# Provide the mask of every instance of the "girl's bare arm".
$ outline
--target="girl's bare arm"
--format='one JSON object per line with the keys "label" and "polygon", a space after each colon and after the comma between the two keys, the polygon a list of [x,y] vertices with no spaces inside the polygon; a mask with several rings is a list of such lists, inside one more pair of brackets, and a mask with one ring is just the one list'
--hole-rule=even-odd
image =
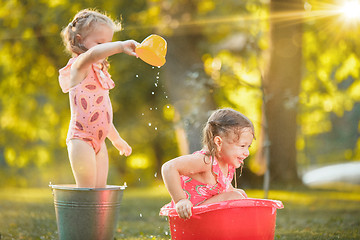
{"label": "girl's bare arm", "polygon": [[124,139],[123,140],[113,124],[111,124],[109,130],[109,132],[107,136],[114,146],[119,150],[121,156],[122,155],[128,156],[132,153],[132,149]]}
{"label": "girl's bare arm", "polygon": [[120,53],[125,53],[131,56],[136,56],[135,49],[138,44],[135,40],[128,40],[126,41],[120,41],[104,43],[94,46],[84,53],[79,55],[75,62],[71,65],[71,86],[75,86],[84,79],[87,75],[91,65],[100,61],[112,55]]}
{"label": "girl's bare arm", "polygon": [[211,170],[211,164],[206,164],[204,161],[204,154],[192,154],[178,157],[167,162],[162,166],[162,174],[165,185],[175,203],[181,200],[187,198],[181,186],[181,182],[180,177],[182,175],[187,176]]}

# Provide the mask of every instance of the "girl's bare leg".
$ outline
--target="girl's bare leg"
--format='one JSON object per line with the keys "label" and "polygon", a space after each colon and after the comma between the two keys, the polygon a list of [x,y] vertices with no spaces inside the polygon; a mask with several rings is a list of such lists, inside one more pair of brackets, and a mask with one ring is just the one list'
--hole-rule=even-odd
{"label": "girl's bare leg", "polygon": [[108,152],[106,146],[105,142],[103,142],[100,150],[96,156],[96,180],[95,187],[99,188],[103,188],[106,187],[108,174],[109,164]]}
{"label": "girl's bare leg", "polygon": [[68,153],[71,165],[72,170],[74,175],[77,187],[94,188],[96,184],[96,155],[94,149],[89,144],[84,141],[77,139],[71,139],[68,144]]}
{"label": "girl's bare leg", "polygon": [[245,196],[241,193],[243,192],[236,190],[232,190],[234,191],[225,192],[221,193],[210,198],[201,204],[200,205],[208,204],[213,203],[230,200],[241,199],[245,198]]}

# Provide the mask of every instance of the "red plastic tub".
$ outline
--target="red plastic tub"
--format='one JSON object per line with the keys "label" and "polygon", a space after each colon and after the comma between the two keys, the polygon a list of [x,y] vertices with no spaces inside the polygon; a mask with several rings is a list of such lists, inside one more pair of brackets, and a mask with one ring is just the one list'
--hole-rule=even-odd
{"label": "red plastic tub", "polygon": [[174,208],[162,208],[159,215],[168,216],[172,239],[185,240],[231,240],[235,239],[240,240],[273,240],[274,238],[276,219],[276,210],[283,208],[282,201],[248,198],[246,199],[233,200],[198,206],[193,208],[193,216],[189,219],[185,220],[179,217]]}

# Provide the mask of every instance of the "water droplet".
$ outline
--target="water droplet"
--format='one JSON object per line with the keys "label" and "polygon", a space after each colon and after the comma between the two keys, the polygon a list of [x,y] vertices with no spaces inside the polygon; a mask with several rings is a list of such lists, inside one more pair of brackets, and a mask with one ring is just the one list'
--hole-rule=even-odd
{"label": "water droplet", "polygon": [[137,78],[140,76],[138,75],[134,76]]}
{"label": "water droplet", "polygon": [[155,86],[158,87],[158,85],[159,84],[155,83]]}
{"label": "water droplet", "polygon": [[165,231],[165,235],[168,235],[169,234],[168,231]]}
{"label": "water droplet", "polygon": [[161,73],[159,72],[156,74],[159,75]]}
{"label": "water droplet", "polygon": [[165,98],[168,98],[168,96],[165,96]]}
{"label": "water droplet", "polygon": [[149,123],[147,124],[150,126],[153,124]]}
{"label": "water droplet", "polygon": [[159,76],[156,76],[156,79],[159,79]]}
{"label": "water droplet", "polygon": [[160,69],[160,66],[158,66],[158,69]]}
{"label": "water droplet", "polygon": [[153,70],[155,67],[152,67]]}
{"label": "water droplet", "polygon": [[153,95],[156,93],[152,92],[152,96]]}
{"label": "water droplet", "polygon": [[157,177],[157,171],[154,175],[154,177]]}
{"label": "water droplet", "polygon": [[153,108],[149,108],[151,112],[152,109]]}
{"label": "water droplet", "polygon": [[167,106],[168,110],[170,107],[168,104]]}
{"label": "water droplet", "polygon": [[139,216],[142,218],[142,215],[141,212]]}
{"label": "water droplet", "polygon": [[138,180],[139,181],[141,181],[140,177]]}
{"label": "water droplet", "polygon": [[157,130],[157,127],[155,127],[155,130]]}
{"label": "water droplet", "polygon": [[144,113],[140,114],[143,116],[144,116]]}

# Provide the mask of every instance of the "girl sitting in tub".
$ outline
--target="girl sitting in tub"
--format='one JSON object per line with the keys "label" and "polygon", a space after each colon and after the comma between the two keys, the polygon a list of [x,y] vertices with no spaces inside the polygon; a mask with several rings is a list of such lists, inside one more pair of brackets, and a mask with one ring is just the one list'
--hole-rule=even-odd
{"label": "girl sitting in tub", "polygon": [[254,138],[254,128],[252,122],[244,115],[232,109],[219,109],[210,116],[203,131],[203,149],[192,154],[178,157],[167,162],[162,167],[162,174],[165,185],[172,198],[172,202],[162,208],[175,208],[180,217],[186,219],[190,218],[192,214],[191,207],[206,204],[229,200],[247,198],[246,194],[243,190],[234,188],[231,184],[236,168],[242,167],[245,159],[249,156],[249,149]]}

